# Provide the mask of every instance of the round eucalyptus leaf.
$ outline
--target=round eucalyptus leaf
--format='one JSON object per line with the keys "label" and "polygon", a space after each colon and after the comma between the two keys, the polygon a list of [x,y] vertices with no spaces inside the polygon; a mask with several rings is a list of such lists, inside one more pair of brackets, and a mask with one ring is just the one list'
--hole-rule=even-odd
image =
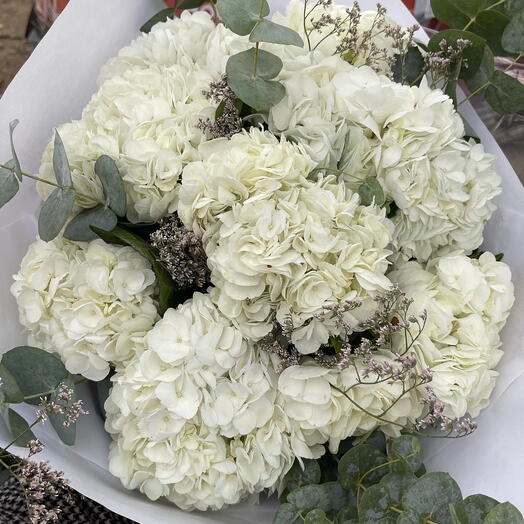
{"label": "round eucalyptus leaf", "polygon": [[36,438],[25,419],[15,411],[10,408],[3,407],[0,411],[12,438],[17,446],[26,447],[31,440],[35,440]]}
{"label": "round eucalyptus leaf", "polygon": [[299,47],[304,47],[304,42],[300,35],[295,31],[289,28],[265,19],[258,21],[250,34],[249,39],[252,42],[265,42],[286,45],[291,45]]}
{"label": "round eucalyptus leaf", "polygon": [[483,10],[486,6],[486,0],[431,0],[431,6],[436,17],[441,21],[454,28],[463,28],[473,20],[479,12]]}
{"label": "round eucalyptus leaf", "polygon": [[362,205],[366,206],[375,205],[380,207],[384,205],[385,201],[385,196],[382,187],[376,178],[377,177],[370,176],[362,183],[358,189],[358,193],[360,196]]}
{"label": "round eucalyptus leaf", "polygon": [[459,504],[462,500],[462,495],[459,487],[449,474],[438,472],[432,472],[426,474],[417,480],[404,494],[402,498],[402,506],[407,510],[412,510],[418,514],[429,515],[431,519],[440,522],[447,522],[451,520],[449,504]]}
{"label": "round eucalyptus leaf", "polygon": [[524,10],[513,17],[507,26],[506,26],[502,36],[502,47],[507,52],[517,54],[524,54]]}
{"label": "round eucalyptus leaf", "polygon": [[524,85],[515,78],[497,69],[491,79],[491,84],[486,90],[486,99],[495,111],[501,114],[512,114],[524,109]]}
{"label": "round eucalyptus leaf", "polygon": [[[393,459],[399,459],[408,464],[412,471],[415,472],[423,465],[422,448],[420,442],[416,437],[409,435],[402,435],[394,440],[390,449],[389,456]],[[392,465],[392,469],[394,469],[394,465]]]}
{"label": "round eucalyptus leaf", "polygon": [[397,524],[423,524],[425,521],[421,518],[417,512],[409,510],[405,512],[400,515],[399,516],[397,520]]}
{"label": "round eucalyptus leaf", "polygon": [[0,361],[0,390],[2,393],[4,401],[8,403],[20,403],[24,401],[24,396],[14,377],[6,366]]}
{"label": "round eucalyptus leaf", "polygon": [[364,485],[368,485],[376,483],[388,472],[388,467],[379,467],[368,473],[371,470],[386,463],[387,459],[383,453],[373,446],[366,443],[358,445],[346,452],[339,462],[338,469],[340,482],[343,488],[349,489],[359,484],[365,474]]}
{"label": "round eucalyptus leaf", "polygon": [[[229,57],[226,67],[226,73],[228,76],[233,75],[243,75],[254,78],[255,76],[265,80],[270,80],[276,77],[282,69],[283,63],[279,57],[269,52],[259,49],[258,56],[255,49],[252,48],[248,50]],[[257,61],[256,76],[254,70],[254,66],[255,56]]]}
{"label": "round eucalyptus leaf", "polygon": [[[61,383],[69,377],[69,374],[61,361],[53,355],[43,350],[37,348],[25,346],[21,346],[13,349],[5,353],[2,358],[1,365],[5,366],[16,382],[24,396],[31,396],[43,394],[55,389]],[[38,403],[40,399],[36,398],[32,403]]]}
{"label": "round eucalyptus leaf", "polygon": [[105,196],[109,206],[118,216],[123,217],[126,213],[126,196],[123,181],[115,161],[107,155],[103,155],[97,159],[95,166],[95,172],[99,178],[102,184]]}
{"label": "round eucalyptus leaf", "polygon": [[62,140],[58,132],[55,129],[55,135],[53,155],[53,167],[56,180],[60,185],[67,187],[72,187],[71,171],[66,151]]}
{"label": "round eucalyptus leaf", "polygon": [[354,519],[358,519],[358,513],[356,505],[347,505],[340,510],[337,514],[336,522],[341,524],[345,524],[345,523]]}
{"label": "round eucalyptus leaf", "polygon": [[58,236],[68,219],[72,211],[76,194],[74,189],[64,189],[56,188],[44,203],[41,209],[38,222],[38,229],[40,238],[45,241],[50,241]]}
{"label": "round eucalyptus leaf", "polygon": [[149,19],[148,21],[141,26],[140,31],[144,33],[149,33],[156,24],[164,22],[175,17],[175,8],[167,8],[162,10]]}
{"label": "round eucalyptus leaf", "polygon": [[507,0],[502,6],[503,9],[508,15],[512,16],[516,15],[521,12],[524,8],[524,0]]}
{"label": "round eucalyptus leaf", "polygon": [[308,485],[296,489],[288,494],[287,501],[300,512],[307,511],[318,508],[329,512],[331,508],[331,502],[330,497],[326,489],[325,489],[320,485]]}
{"label": "round eucalyptus leaf", "polygon": [[288,503],[284,503],[279,506],[273,520],[273,524],[294,524],[303,523],[303,521],[298,515],[297,511],[292,504]]}
{"label": "round eucalyptus leaf", "polygon": [[321,484],[321,486],[329,496],[329,511],[338,511],[344,507],[351,502],[351,497],[350,493],[342,488],[339,482],[332,481]]}
{"label": "round eucalyptus leaf", "polygon": [[499,504],[495,499],[487,496],[478,494],[467,497],[463,501],[456,505],[455,510],[457,517],[461,524],[475,524],[483,522],[485,517],[493,508]]}
{"label": "round eucalyptus leaf", "polygon": [[19,125],[19,120],[15,120],[11,121],[9,125],[11,151],[13,159],[12,161],[16,176],[17,176],[19,181],[22,181],[22,174],[21,165],[17,154],[15,148],[14,143],[14,139],[13,137],[15,128]]}
{"label": "round eucalyptus leaf", "polygon": [[235,73],[228,75],[228,81],[229,85],[233,91],[243,102],[257,111],[267,111],[272,107],[278,104],[285,97],[285,88],[280,82],[265,80],[259,77],[253,77],[249,75]]}
{"label": "round eucalyptus leaf", "polygon": [[488,46],[484,46],[484,50],[482,60],[476,73],[470,77],[466,79],[466,84],[471,91],[475,91],[487,85],[490,81],[495,69],[494,54]]}
{"label": "round eucalyptus leaf", "polygon": [[380,484],[388,494],[389,498],[394,502],[398,504],[402,499],[402,497],[407,490],[417,481],[417,477],[412,472],[408,471],[402,472],[392,471],[388,473],[381,479]]}
{"label": "round eucalyptus leaf", "polygon": [[522,524],[524,520],[522,515],[517,508],[510,503],[506,502],[497,505],[491,510],[489,512],[483,522],[485,524]]}
{"label": "round eucalyptus leaf", "polygon": [[100,205],[96,207],[82,212],[70,221],[64,232],[64,237],[70,240],[79,241],[90,241],[99,237],[90,227],[95,227],[107,231],[112,231],[117,225],[118,219],[115,213],[110,209]]}
{"label": "round eucalyptus leaf", "polygon": [[296,459],[292,467],[285,477],[286,488],[289,492],[302,486],[310,484],[319,484],[321,477],[321,472],[319,464],[317,460],[310,459],[302,460],[303,465]]}
{"label": "round eucalyptus leaf", "polygon": [[217,8],[224,25],[238,35],[245,36],[251,33],[256,24],[260,19],[269,15],[270,10],[267,1],[263,0],[262,10],[260,13],[260,0],[218,0],[217,4]]}
{"label": "round eucalyptus leaf", "polygon": [[328,519],[325,512],[321,509],[317,508],[312,510],[307,513],[304,520],[304,524],[329,524],[333,522]]}
{"label": "round eucalyptus leaf", "polygon": [[376,522],[380,519],[386,517],[388,513],[388,508],[393,501],[388,492],[381,484],[375,484],[366,489],[360,500],[360,506],[359,517],[365,522]]}
{"label": "round eucalyptus leaf", "polygon": [[[15,171],[13,170],[2,168],[0,166],[0,207],[2,207],[12,199],[18,193],[19,187],[19,182],[16,175]],[[6,167],[14,169],[14,161],[12,160],[6,164]]]}
{"label": "round eucalyptus leaf", "polygon": [[479,36],[469,31],[465,31],[454,29],[444,30],[439,32],[432,37],[428,45],[429,51],[436,52],[441,51],[440,44],[443,39],[449,45],[456,45],[458,40],[467,40],[471,42],[471,45],[464,49],[463,58],[467,63],[462,65],[459,74],[460,78],[467,79],[474,75],[478,70],[484,56],[484,49],[486,45],[486,41]]}
{"label": "round eucalyptus leaf", "polygon": [[504,55],[505,53],[504,49],[501,43],[501,36],[504,32],[510,21],[509,17],[499,11],[492,9],[486,9],[477,14],[474,21],[468,29],[468,30],[485,39],[495,55]]}
{"label": "round eucalyptus leaf", "polygon": [[411,85],[418,80],[422,80],[422,76],[425,68],[425,60],[419,48],[412,45],[404,55],[397,54],[395,57],[395,61],[392,67],[392,70],[394,81],[402,84]]}

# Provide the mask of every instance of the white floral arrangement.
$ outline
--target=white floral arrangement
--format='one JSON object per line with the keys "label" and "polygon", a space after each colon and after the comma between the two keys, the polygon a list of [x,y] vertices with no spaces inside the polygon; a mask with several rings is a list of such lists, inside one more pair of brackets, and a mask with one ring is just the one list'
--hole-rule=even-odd
{"label": "white floral arrangement", "polygon": [[[168,9],[145,27],[145,32],[102,69],[98,88],[79,120],[57,127],[55,138],[45,150],[36,187],[45,202],[39,218],[39,238],[28,250],[12,287],[34,359],[38,348],[58,357],[65,375],[106,382],[105,427],[112,437],[110,470],[127,488],[140,490],[153,501],[163,497],[184,510],[218,510],[262,493],[288,495],[274,522],[370,522],[350,473],[378,431],[389,439],[387,467],[401,460],[430,492],[449,480],[418,474],[412,459],[421,455],[413,436],[441,430],[448,436],[464,436],[475,430],[474,418],[488,405],[503,352],[500,335],[515,299],[509,266],[492,253],[480,251],[484,228],[502,191],[493,156],[469,136],[452,98],[442,90],[442,71],[468,46],[441,47],[424,58],[414,39],[415,28],[400,28],[380,7],[374,13],[343,7],[326,0],[293,1],[270,21],[266,0],[218,0],[214,13],[183,11],[179,18]],[[340,488],[357,491],[357,502],[321,505],[308,473],[324,456],[340,454]],[[2,167],[2,205],[14,196],[24,175],[13,147],[13,160]],[[403,506],[387,504],[380,517],[429,513],[409,506],[418,483],[402,484]],[[417,52],[421,58],[418,75],[397,66]],[[451,522],[448,494],[441,495],[441,522]],[[359,462],[364,477],[383,465]],[[350,520],[348,508],[354,503],[359,520]],[[17,369],[3,363],[16,380]]]}

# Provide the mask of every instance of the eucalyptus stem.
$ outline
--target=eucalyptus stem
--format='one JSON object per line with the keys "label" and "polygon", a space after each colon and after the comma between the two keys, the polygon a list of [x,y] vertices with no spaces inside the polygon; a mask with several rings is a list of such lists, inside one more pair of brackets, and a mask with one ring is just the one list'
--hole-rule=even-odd
{"label": "eucalyptus stem", "polygon": [[[53,389],[46,392],[40,393],[39,393],[27,396],[24,396],[24,401],[33,399],[47,396],[52,394],[58,389],[56,388]],[[74,383],[75,386],[82,383],[87,381],[87,379],[83,378],[75,382]]]}
{"label": "eucalyptus stem", "polygon": [[[486,10],[491,10],[494,8],[507,2],[507,0],[499,0],[499,1],[492,5],[486,8]],[[470,19],[470,20],[463,29],[464,31],[468,30],[471,25],[477,21],[476,16]]]}
{"label": "eucalyptus stem", "polygon": [[12,440],[8,445],[3,448],[4,451],[7,451],[11,446],[15,445],[18,439],[20,438],[38,424],[41,420],[37,419],[30,425],[21,433]]}

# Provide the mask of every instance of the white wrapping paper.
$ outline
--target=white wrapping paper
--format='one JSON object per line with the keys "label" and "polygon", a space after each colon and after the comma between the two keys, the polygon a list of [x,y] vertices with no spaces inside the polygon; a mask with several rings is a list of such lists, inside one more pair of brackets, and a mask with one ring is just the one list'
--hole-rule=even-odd
{"label": "white wrapping paper", "polygon": [[[95,90],[98,71],[105,61],[137,36],[140,25],[163,6],[161,0],[73,0],[15,79],[0,102],[0,160],[9,160],[8,123],[17,117],[22,122],[16,132],[16,142],[24,171],[37,172],[41,154],[56,125],[77,118]],[[480,416],[478,432],[465,439],[426,442],[426,457],[430,469],[449,471],[461,485],[464,496],[481,491],[502,501],[509,500],[524,511],[524,490],[522,486],[524,459],[521,442],[524,425],[521,415],[522,400],[524,396],[524,190],[512,168],[491,136],[468,104],[463,104],[463,115],[481,138],[487,150],[497,156],[499,171],[504,180],[504,192],[498,200],[499,208],[485,232],[485,246],[495,252],[504,252],[513,271],[517,301],[503,336],[505,355],[499,368],[500,376],[491,407]],[[178,523],[196,524],[205,522],[264,524],[271,522],[275,507],[271,502],[256,506],[244,504],[219,513],[183,513],[173,506],[160,502],[153,503],[138,493],[125,490],[107,471],[107,452],[110,439],[104,431],[102,422],[91,407],[91,414],[79,422],[77,444],[70,448],[60,443],[52,431],[44,428],[36,432],[46,445],[43,457],[49,459],[55,468],[64,470],[74,488],[116,512],[143,524]],[[25,342],[17,321],[16,305],[9,292],[11,277],[18,269],[21,258],[36,235],[35,212],[40,202],[31,183],[25,180],[21,194],[0,211],[0,324],[2,328],[0,352]],[[415,21],[399,0],[382,0],[390,15],[403,25],[412,25]],[[283,9],[288,0],[269,0],[273,10]],[[5,445],[9,438],[4,428],[0,426],[0,445]],[[362,0],[363,8],[374,8],[374,0]],[[351,0],[336,0],[349,5]]]}

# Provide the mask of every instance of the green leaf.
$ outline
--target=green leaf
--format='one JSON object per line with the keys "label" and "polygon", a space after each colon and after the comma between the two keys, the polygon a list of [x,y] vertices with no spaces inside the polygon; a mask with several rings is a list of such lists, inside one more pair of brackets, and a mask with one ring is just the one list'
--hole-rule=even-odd
{"label": "green leaf", "polygon": [[515,506],[508,502],[507,502],[496,505],[492,510],[491,509],[484,520],[484,524],[520,524],[524,522],[523,516],[522,515]]}
{"label": "green leaf", "polygon": [[64,232],[64,237],[70,240],[77,241],[90,241],[99,237],[91,228],[92,226],[105,231],[111,231],[116,227],[118,220],[116,214],[110,209],[100,205],[97,207],[83,211],[70,221]]}
{"label": "green leaf", "polygon": [[55,137],[53,155],[53,167],[56,180],[60,185],[67,187],[72,187],[72,180],[70,167],[66,151],[62,140],[58,132],[55,129]]}
{"label": "green leaf", "polygon": [[7,367],[0,361],[0,388],[2,392],[4,400],[8,403],[12,404],[15,403],[20,403],[24,401],[24,396],[17,383],[15,379]]}
{"label": "green leaf", "polygon": [[385,488],[379,484],[376,484],[369,487],[364,493],[360,501],[359,517],[365,522],[375,522],[387,516],[389,512],[388,507],[394,502]]}
{"label": "green leaf", "polygon": [[208,0],[182,0],[177,4],[177,9],[181,9],[185,10],[190,9],[194,9],[199,7],[207,1]]}
{"label": "green leaf", "polygon": [[425,66],[425,61],[423,56],[418,47],[413,46],[409,48],[406,54],[402,55],[399,54],[395,55],[395,61],[392,67],[392,70],[394,81],[403,84],[410,85],[414,84],[417,80],[421,81]]}
{"label": "green leaf", "polygon": [[405,510],[412,510],[417,513],[430,516],[431,519],[440,522],[446,522],[451,520],[449,504],[456,504],[462,501],[462,495],[459,487],[449,474],[438,472],[432,472],[426,474],[417,480],[405,493],[402,498],[402,504]]}
{"label": "green leaf", "polygon": [[524,54],[524,10],[514,16],[504,30],[502,37],[502,46],[505,51],[516,54]]}
{"label": "green leaf", "polygon": [[29,441],[37,439],[24,418],[16,412],[10,408],[4,408],[1,411],[2,416],[12,438],[17,446],[26,447]]}
{"label": "green leaf", "polygon": [[[62,442],[67,445],[70,446],[74,445],[76,438],[76,422],[68,426],[64,426],[65,417],[63,415],[55,414],[49,414],[49,420]],[[75,385],[72,377],[68,377],[61,382],[75,391]],[[73,393],[71,400],[66,404],[62,401],[55,401],[60,404],[70,406],[76,401],[76,393]]]}
{"label": "green leaf", "polygon": [[292,504],[287,503],[279,505],[276,515],[273,520],[273,524],[297,524],[303,522],[303,520],[299,518],[296,510]]}
{"label": "green leaf", "polygon": [[511,16],[517,15],[519,13],[523,10],[524,10],[524,0],[507,0],[505,4],[501,5],[506,13],[507,14]]}
{"label": "green leaf", "polygon": [[264,19],[257,22],[249,37],[250,42],[265,42],[286,45],[291,45],[299,47],[304,47],[304,42],[300,35],[296,32],[288,27],[280,25],[268,20]]}
{"label": "green leaf", "polygon": [[339,482],[328,482],[320,485],[325,490],[329,497],[329,511],[338,511],[347,505],[351,500],[351,495],[346,491],[342,487]]}
{"label": "green leaf", "polygon": [[14,139],[13,137],[15,128],[19,125],[19,120],[14,120],[9,123],[10,137],[10,143],[13,160],[12,159],[14,169],[19,181],[22,181],[22,172],[21,167],[18,156],[15,149],[14,143]]}
{"label": "green leaf", "polygon": [[396,503],[400,503],[405,492],[417,481],[417,477],[413,473],[406,471],[403,472],[393,471],[388,473],[381,479],[380,484],[386,491],[391,500]]}
{"label": "green leaf", "polygon": [[501,114],[512,114],[524,109],[524,85],[520,83],[517,79],[496,69],[491,79],[491,84],[486,90],[486,99],[495,111]]}
{"label": "green leaf", "polygon": [[338,467],[340,482],[345,489],[349,489],[359,484],[365,474],[364,485],[368,485],[376,483],[388,472],[388,468],[381,467],[368,474],[370,470],[387,462],[386,456],[380,451],[373,446],[367,443],[358,445],[346,452],[339,462]]}
{"label": "green leaf", "polygon": [[404,462],[407,463],[413,472],[417,471],[423,464],[422,459],[422,448],[420,442],[416,437],[409,435],[402,435],[394,440],[391,446],[389,456],[393,459],[400,459]]}
{"label": "green leaf", "polygon": [[[11,169],[0,168],[0,207],[3,207],[7,203],[18,193],[19,187],[19,183],[15,172],[10,170]],[[14,168],[14,161],[12,160],[5,165],[9,168]]]}
{"label": "green leaf", "polygon": [[321,477],[321,472],[320,467],[317,461],[312,459],[307,459],[302,461],[303,463],[303,467],[297,459],[295,461],[292,467],[285,477],[285,483],[287,491],[292,491],[302,486],[310,484],[319,484]]}
{"label": "green leaf", "polygon": [[76,194],[74,189],[64,189],[56,188],[44,203],[41,209],[38,224],[38,229],[40,238],[45,241],[50,241],[58,236],[68,219],[72,211]]}
{"label": "green leaf", "polygon": [[95,233],[106,242],[112,244],[118,244],[130,246],[136,250],[150,262],[157,278],[159,289],[159,314],[162,316],[176,298],[177,288],[167,271],[157,259],[155,253],[152,248],[147,242],[137,235],[119,226],[118,226],[110,232],[105,231],[95,227],[92,228]]}
{"label": "green leaf", "polygon": [[[24,396],[28,396],[39,395],[55,389],[58,385],[69,377],[69,374],[61,361],[53,355],[43,350],[37,348],[25,346],[21,346],[13,349],[7,352],[3,355],[1,363],[9,372],[15,380]],[[28,403],[40,403],[38,398],[31,402]]]}
{"label": "green leaf", "polygon": [[493,508],[499,504],[495,499],[487,496],[478,494],[479,495],[473,495],[468,497],[458,504],[455,507],[456,514],[461,524],[476,524],[482,522],[486,516]]}
{"label": "green leaf", "polygon": [[149,33],[155,25],[159,23],[164,22],[175,17],[175,8],[166,8],[157,13],[144,24],[141,26],[140,31],[144,33]]}
{"label": "green leaf", "polygon": [[304,524],[330,524],[332,521],[328,519],[325,512],[321,509],[314,509],[309,511],[306,516],[304,520]]}
{"label": "green leaf", "polygon": [[240,100],[257,111],[266,111],[279,102],[285,95],[285,87],[278,82],[269,80],[279,75],[283,65],[279,57],[263,50],[259,50],[258,54],[256,75],[253,70],[256,51],[251,49],[230,57],[227,63],[226,70],[229,85]]}
{"label": "green leaf", "polygon": [[385,197],[384,192],[381,186],[376,177],[370,176],[362,183],[358,189],[358,193],[361,199],[361,204],[365,206],[369,206],[374,204],[380,207],[384,205],[385,201]]}
{"label": "green leaf", "polygon": [[501,36],[504,32],[510,21],[508,17],[502,13],[495,10],[491,9],[482,11],[476,16],[475,20],[468,29],[469,31],[474,33],[485,39],[496,56],[506,54],[501,43]]}
{"label": "green leaf", "polygon": [[459,77],[465,79],[469,78],[477,72],[484,56],[484,49],[487,41],[472,32],[452,29],[439,32],[432,37],[428,45],[428,49],[433,52],[440,52],[440,42],[444,40],[450,45],[455,46],[458,40],[469,40],[472,44],[465,48],[463,54],[463,59],[467,62],[467,67],[462,66],[460,70]]}
{"label": "green leaf", "polygon": [[267,1],[263,0],[262,10],[260,13],[260,0],[218,0],[217,5],[219,14],[225,26],[237,34],[243,36],[250,34],[258,21],[263,17],[269,15],[270,10]]}
{"label": "green leaf", "polygon": [[110,157],[106,155],[102,155],[95,163],[95,172],[101,181],[107,201],[109,206],[118,216],[123,217],[126,213],[126,196],[122,177],[114,160]]}
{"label": "green leaf", "polygon": [[431,6],[436,17],[441,21],[454,28],[463,28],[481,11],[486,7],[486,0],[431,0]]}
{"label": "green leaf", "polygon": [[336,522],[341,524],[345,524],[345,523],[354,519],[358,519],[358,514],[357,509],[355,505],[348,505],[343,508],[338,512]]}
{"label": "green leaf", "polygon": [[316,508],[322,509],[325,511],[330,511],[331,507],[331,502],[330,497],[326,489],[325,489],[320,485],[308,485],[296,489],[288,494],[287,501],[297,510],[301,512],[304,511],[309,511]]}
{"label": "green leaf", "polygon": [[419,516],[415,511],[410,510],[400,515],[397,520],[397,524],[422,524],[426,522],[426,521]]}
{"label": "green leaf", "polygon": [[495,70],[494,56],[492,51],[488,46],[484,46],[483,58],[476,73],[470,77],[466,79],[466,84],[471,91],[475,91],[489,84],[491,78]]}
{"label": "green leaf", "polygon": [[100,416],[105,420],[106,419],[105,404],[111,392],[112,386],[111,376],[107,376],[106,378],[100,381],[95,382],[93,385],[95,388],[95,393],[96,407]]}
{"label": "green leaf", "polygon": [[[234,55],[229,58],[226,68],[227,75],[233,75],[240,74],[254,76],[253,67],[256,54],[256,50],[252,48],[246,51]],[[257,60],[257,65],[256,76],[266,80],[270,80],[276,77],[282,69],[283,63],[279,57],[267,51],[259,50]]]}

